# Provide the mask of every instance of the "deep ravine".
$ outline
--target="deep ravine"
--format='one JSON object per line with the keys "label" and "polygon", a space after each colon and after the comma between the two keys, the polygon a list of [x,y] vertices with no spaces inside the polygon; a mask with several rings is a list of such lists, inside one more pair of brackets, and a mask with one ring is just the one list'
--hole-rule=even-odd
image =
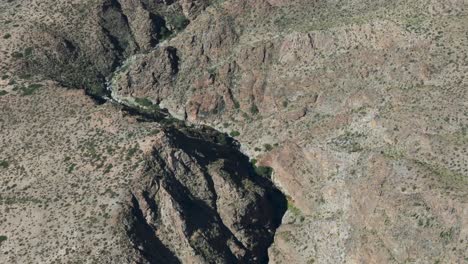
{"label": "deep ravine", "polygon": [[[135,182],[131,207],[128,213],[126,227],[128,236],[149,263],[156,263],[160,261],[172,262],[168,259],[184,259],[184,251],[192,251],[192,254],[199,255],[200,261],[233,263],[235,262],[264,263],[268,262],[267,250],[273,241],[274,234],[286,209],[286,199],[269,179],[256,173],[248,157],[240,152],[238,142],[224,134],[206,126],[194,126],[173,118],[168,112],[158,108],[146,109],[124,103],[111,97],[109,101],[121,105],[123,110],[132,115],[137,116],[140,121],[163,124],[164,135],[159,146],[155,146],[152,155],[147,158],[146,170]],[[178,229],[186,241],[182,244],[167,235],[174,232],[173,228]],[[173,215],[167,220],[163,215],[164,211],[173,211]],[[177,218],[180,226],[173,226],[170,222]],[[171,201],[171,205],[164,203],[166,199]],[[206,235],[196,237],[199,232]],[[185,247],[189,249],[176,249]]]}
{"label": "deep ravine", "polygon": [[[134,116],[141,122],[154,122],[162,127],[162,133],[152,153],[146,157],[145,171],[139,174],[131,188],[132,197],[123,218],[124,228],[133,246],[139,253],[139,261],[149,263],[183,263],[194,259],[198,262],[223,263],[268,263],[268,248],[272,244],[275,231],[279,226],[287,205],[285,197],[273,184],[268,175],[259,175],[248,157],[240,151],[240,143],[227,135],[207,126],[194,125],[172,117],[167,110],[154,105],[141,106],[130,98],[120,98],[112,91],[112,78],[106,83],[108,94],[101,97],[92,96],[95,101],[115,104],[128,114]],[[116,73],[121,68],[117,66]]]}

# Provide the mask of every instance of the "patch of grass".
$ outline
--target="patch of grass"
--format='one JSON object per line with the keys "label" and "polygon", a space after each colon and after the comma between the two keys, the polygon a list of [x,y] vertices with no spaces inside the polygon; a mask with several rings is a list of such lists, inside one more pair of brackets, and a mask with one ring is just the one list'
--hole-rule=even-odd
{"label": "patch of grass", "polygon": [[12,205],[15,204],[24,204],[29,203],[40,204],[41,202],[42,201],[38,199],[33,197],[0,197],[0,204]]}
{"label": "patch of grass", "polygon": [[33,48],[31,47],[29,47],[25,49],[24,54],[25,57],[31,57],[33,53]]}
{"label": "patch of grass", "polygon": [[302,215],[302,214],[301,210],[294,205],[292,198],[288,196],[287,199],[287,207],[290,212],[295,215],[298,216]]}
{"label": "patch of grass", "polygon": [[389,158],[398,160],[404,158],[404,152],[401,150],[394,148],[387,148],[389,149],[385,149],[382,154],[386,157]]}
{"label": "patch of grass", "polygon": [[147,108],[154,107],[154,105],[150,99],[146,98],[135,98],[135,102],[139,105]]}
{"label": "patch of grass", "polygon": [[22,96],[26,96],[34,94],[34,92],[38,89],[42,87],[42,84],[32,84],[30,85],[24,88],[24,86],[20,88],[22,93],[21,94]]}
{"label": "patch of grass", "polygon": [[138,145],[136,145],[133,147],[128,149],[127,155],[126,159],[129,160],[134,156],[139,149]]}
{"label": "patch of grass", "polygon": [[429,170],[431,173],[435,175],[440,182],[444,185],[445,185],[445,188],[463,188],[468,182],[468,178],[461,174],[450,170],[444,167],[439,166],[435,164],[431,164],[424,161],[416,160],[413,161],[420,166],[425,168]]}
{"label": "patch of grass", "polygon": [[15,51],[15,52],[12,53],[11,56],[16,59],[19,59],[24,57],[23,53]]}
{"label": "patch of grass", "polygon": [[345,133],[333,139],[332,142],[335,145],[349,152],[358,152],[363,150],[363,148],[359,143],[358,141],[366,137],[362,133],[347,131]]}

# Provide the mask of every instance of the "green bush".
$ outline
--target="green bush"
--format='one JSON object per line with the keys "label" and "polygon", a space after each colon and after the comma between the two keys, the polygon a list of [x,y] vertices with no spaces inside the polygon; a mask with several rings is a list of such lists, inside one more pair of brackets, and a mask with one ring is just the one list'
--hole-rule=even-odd
{"label": "green bush", "polygon": [[250,109],[250,112],[254,115],[258,114],[259,112],[259,110],[257,106],[253,104]]}
{"label": "green bush", "polygon": [[184,29],[189,23],[189,20],[183,15],[174,15],[176,16],[172,16],[169,20],[170,24],[178,31],[180,31]]}
{"label": "green bush", "polygon": [[146,107],[152,107],[153,105],[152,101],[147,98],[135,98],[135,102],[141,106]]}
{"label": "green bush", "polygon": [[96,97],[101,98],[107,95],[107,90],[102,85],[96,84],[92,84],[88,86],[86,90],[87,90],[88,94],[89,94]]}
{"label": "green bush", "polygon": [[272,145],[268,144],[264,144],[264,147],[265,151],[271,151],[273,149]]}
{"label": "green bush", "polygon": [[216,137],[216,141],[217,143],[225,146],[229,144],[229,141],[227,137],[227,134],[223,133],[219,133]]}
{"label": "green bush", "polygon": [[8,94],[8,92],[3,90],[0,90],[0,96],[4,96],[4,95]]}
{"label": "green bush", "polygon": [[0,238],[0,246],[2,243],[3,242],[7,240],[7,236],[1,235]]}
{"label": "green bush", "polygon": [[1,160],[0,163],[0,167],[3,168],[8,168],[9,167],[9,163],[7,161],[3,160]]}
{"label": "green bush", "polygon": [[240,132],[236,131],[231,131],[230,134],[231,137],[236,137],[240,135]]}
{"label": "green bush", "polygon": [[271,178],[271,177],[273,170],[271,167],[265,166],[254,166],[255,172],[258,175],[263,176],[261,177]]}
{"label": "green bush", "polygon": [[5,39],[9,39],[11,36],[12,35],[8,33],[4,35],[3,38]]}

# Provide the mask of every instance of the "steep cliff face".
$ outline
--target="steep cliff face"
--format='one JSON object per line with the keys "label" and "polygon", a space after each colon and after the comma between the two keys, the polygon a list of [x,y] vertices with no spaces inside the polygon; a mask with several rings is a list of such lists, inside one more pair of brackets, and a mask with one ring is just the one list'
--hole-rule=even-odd
{"label": "steep cliff face", "polygon": [[[30,101],[20,96],[36,93],[37,83],[52,86],[47,80],[54,80],[56,85],[84,89],[96,99],[112,98],[126,107],[106,110],[139,115],[125,122],[116,117],[105,119],[104,123],[122,122],[110,130],[116,135],[127,127],[141,127],[147,132],[155,128],[160,132],[138,133],[139,165],[115,168],[114,178],[127,183],[119,187],[122,193],[116,199],[121,205],[112,218],[118,229],[105,231],[104,237],[118,234],[119,241],[112,240],[117,250],[92,254],[87,260],[115,261],[115,256],[126,255],[124,262],[151,263],[286,263],[460,263],[466,260],[467,220],[467,89],[466,58],[468,50],[466,4],[462,1],[385,1],[355,0],[346,2],[293,0],[190,1],[102,0],[56,2],[31,0],[27,3],[0,3],[0,11],[6,19],[0,26],[9,34],[3,37],[0,58],[5,76],[0,82],[4,106],[11,100],[29,107]],[[258,173],[255,166],[269,166],[274,169],[272,180],[287,197],[286,201],[267,177]],[[6,189],[20,190],[9,176]],[[118,141],[115,137],[104,137],[101,144]],[[32,102],[47,100],[48,91]],[[14,126],[21,116],[5,120]],[[243,153],[258,160],[254,166]],[[21,248],[22,242],[13,240],[13,245]],[[94,244],[98,237],[87,234]],[[235,136],[239,144],[222,132]],[[188,123],[173,120],[170,114]],[[45,262],[52,262],[50,255],[44,257]],[[200,125],[210,125],[222,133]],[[90,131],[90,124],[79,131]],[[127,145],[134,139],[124,137]],[[74,257],[86,251],[78,249]],[[41,119],[36,124],[48,123]]]}
{"label": "steep cliff face", "polygon": [[[257,175],[249,161],[224,135],[207,128],[195,128],[184,127],[166,129],[154,141],[153,150],[147,160],[144,173],[135,180],[130,213],[126,220],[126,224],[130,237],[147,261],[154,264],[164,261],[164,257],[157,255],[159,251],[149,241],[159,240],[173,256],[183,263],[221,263],[252,262],[263,263],[267,261],[267,250],[273,240],[274,232],[278,226],[286,208],[286,202],[283,196],[267,179]],[[136,232],[144,226],[150,231]]]}

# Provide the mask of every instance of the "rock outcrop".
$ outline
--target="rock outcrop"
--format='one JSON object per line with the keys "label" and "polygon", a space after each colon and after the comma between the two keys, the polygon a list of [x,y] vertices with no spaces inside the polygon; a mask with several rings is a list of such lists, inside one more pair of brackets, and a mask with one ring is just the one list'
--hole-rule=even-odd
{"label": "rock outcrop", "polygon": [[153,149],[147,159],[144,173],[135,179],[135,185],[126,224],[129,235],[135,246],[142,252],[142,256],[150,263],[167,262],[170,256],[184,263],[224,263],[247,262],[265,263],[268,259],[267,250],[273,240],[274,232],[279,225],[286,206],[285,198],[267,179],[255,174],[254,170],[247,157],[240,153],[235,144],[223,135],[208,128],[182,128],[166,128],[154,141]]}

